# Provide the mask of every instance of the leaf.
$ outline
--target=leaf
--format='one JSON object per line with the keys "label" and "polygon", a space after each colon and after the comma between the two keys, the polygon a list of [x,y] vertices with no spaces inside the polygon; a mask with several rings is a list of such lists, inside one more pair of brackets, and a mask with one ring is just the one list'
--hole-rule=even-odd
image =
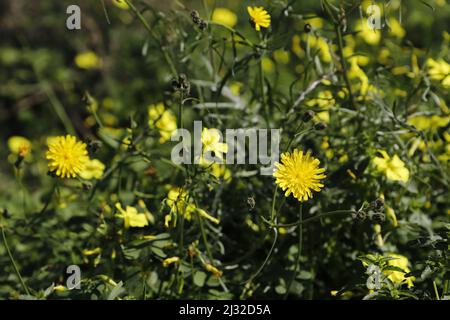
{"label": "leaf", "polygon": [[203,287],[205,283],[206,277],[207,277],[206,273],[205,273],[201,271],[197,271],[194,275],[194,279],[193,280],[195,285],[199,287]]}
{"label": "leaf", "polygon": [[123,288],[123,282],[121,281],[117,284],[118,285],[113,288],[108,296],[107,300],[114,300],[120,295],[125,292],[125,288]]}

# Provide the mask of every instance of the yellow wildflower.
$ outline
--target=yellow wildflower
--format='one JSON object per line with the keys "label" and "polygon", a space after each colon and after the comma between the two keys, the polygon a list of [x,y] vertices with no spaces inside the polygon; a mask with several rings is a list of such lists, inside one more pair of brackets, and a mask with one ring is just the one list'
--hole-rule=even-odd
{"label": "yellow wildflower", "polygon": [[359,31],[358,36],[359,37],[363,39],[366,43],[372,46],[378,45],[381,39],[381,34],[379,30],[375,29],[374,30],[370,29],[367,23],[362,23],[358,22],[356,25],[355,30]]}
{"label": "yellow wildflower", "polygon": [[95,53],[91,51],[87,51],[87,52],[80,53],[76,55],[75,59],[75,63],[79,68],[84,69],[95,69],[101,67],[102,63],[102,60]]}
{"label": "yellow wildflower", "polygon": [[427,58],[426,64],[428,67],[428,71],[429,77],[433,80],[440,81],[444,88],[450,88],[450,64],[445,61],[442,59],[437,60],[437,61],[431,58]]}
{"label": "yellow wildflower", "polygon": [[148,221],[146,215],[143,213],[138,213],[137,209],[131,206],[126,206],[126,207],[125,211],[122,207],[120,203],[116,203],[115,206],[119,212],[120,213],[115,216],[122,218],[124,221],[124,225],[125,229],[129,229],[131,227],[144,227],[148,225]]}
{"label": "yellow wildflower", "polygon": [[112,0],[112,3],[117,7],[124,10],[128,10],[129,9],[129,5],[127,4],[125,0]]}
{"label": "yellow wildflower", "polygon": [[148,107],[149,123],[150,128],[155,128],[159,129],[160,137],[159,142],[163,143],[170,140],[172,133],[177,130],[177,125],[176,118],[171,111],[166,109],[163,103],[160,103],[156,105],[152,105]]}
{"label": "yellow wildflower", "polygon": [[281,155],[281,163],[275,163],[276,168],[273,175],[276,179],[276,183],[285,193],[286,198],[291,194],[300,201],[305,201],[312,197],[312,191],[316,191],[318,192],[325,186],[319,182],[326,177],[324,168],[319,168],[320,161],[311,156],[310,152],[304,153],[296,148],[292,153],[286,152]]}
{"label": "yellow wildflower", "polygon": [[229,169],[224,165],[222,164],[214,163],[209,167],[211,168],[211,172],[217,179],[222,180],[227,183],[231,181],[231,173]]}
{"label": "yellow wildflower", "polygon": [[418,130],[436,130],[442,127],[446,127],[449,124],[450,120],[450,116],[445,116],[431,115],[433,116],[417,115],[419,116],[414,116],[408,119],[408,124],[415,126]]}
{"label": "yellow wildflower", "polygon": [[170,265],[175,263],[179,263],[180,259],[179,257],[175,256],[173,257],[167,258],[163,261],[163,265],[164,267],[168,267]]}
{"label": "yellow wildflower", "polygon": [[86,162],[86,163],[83,170],[80,173],[80,177],[83,179],[88,180],[95,179],[99,179],[101,178],[103,174],[105,169],[105,165],[100,161],[96,159],[91,159]]}
{"label": "yellow wildflower", "polygon": [[223,274],[223,272],[212,265],[210,264],[206,264],[205,267],[207,271],[211,272],[214,276],[219,277],[221,277]]}
{"label": "yellow wildflower", "polygon": [[219,130],[212,128],[214,129],[203,128],[201,138],[203,146],[203,153],[207,152],[214,153],[214,156],[220,159],[223,159],[223,153],[228,153],[228,144],[221,142],[222,139]]}
{"label": "yellow wildflower", "polygon": [[27,139],[25,137],[19,136],[13,136],[9,138],[7,143],[10,150],[12,154],[18,155],[23,158],[27,156],[29,153],[31,149],[31,142]]}
{"label": "yellow wildflower", "polygon": [[409,170],[405,167],[405,163],[396,155],[391,158],[387,153],[387,152],[383,150],[379,150],[379,152],[382,156],[381,157],[377,156],[373,159],[373,162],[378,171],[385,174],[388,180],[397,181],[407,182],[409,178]]}
{"label": "yellow wildflower", "polygon": [[389,34],[399,39],[401,39],[405,36],[406,32],[397,19],[393,18],[390,18],[389,21],[388,25],[390,29],[389,30]]}
{"label": "yellow wildflower", "polygon": [[260,31],[262,26],[264,29],[269,27],[271,22],[271,18],[268,12],[262,7],[252,7],[248,6],[247,9],[249,16],[250,14],[250,19],[256,31]]}
{"label": "yellow wildflower", "polygon": [[87,153],[86,144],[77,140],[74,136],[69,135],[65,136],[59,136],[51,139],[48,145],[48,150],[46,154],[46,157],[49,161],[48,165],[50,172],[55,172],[56,175],[62,178],[73,178],[81,173],[89,159]]}
{"label": "yellow wildflower", "polygon": [[214,9],[212,16],[212,21],[219,23],[232,28],[236,25],[238,19],[237,18],[236,14],[232,11],[226,8],[219,8],[221,7]]}
{"label": "yellow wildflower", "polygon": [[408,266],[409,262],[406,257],[399,254],[393,253],[387,253],[386,256],[394,258],[394,259],[388,261],[388,265],[391,266],[397,267],[403,270],[405,272],[397,271],[385,271],[388,277],[393,283],[398,284],[405,282],[407,283],[408,288],[415,286],[413,283],[414,277],[409,277],[405,278],[405,273],[409,273],[411,271]]}
{"label": "yellow wildflower", "polygon": [[82,253],[84,256],[88,256],[97,255],[101,253],[101,248],[99,247],[92,249],[84,249],[83,248]]}

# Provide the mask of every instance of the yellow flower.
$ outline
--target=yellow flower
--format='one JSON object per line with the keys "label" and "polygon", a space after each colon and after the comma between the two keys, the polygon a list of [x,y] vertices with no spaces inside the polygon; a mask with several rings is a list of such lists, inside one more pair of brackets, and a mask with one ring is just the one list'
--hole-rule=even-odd
{"label": "yellow flower", "polygon": [[128,10],[129,8],[129,7],[125,0],[112,0],[112,3],[117,7],[124,10]]}
{"label": "yellow flower", "polygon": [[[170,189],[166,200],[166,204],[170,209],[170,213],[166,215],[165,220],[165,225],[167,229],[171,221],[179,215],[183,216],[187,221],[190,221],[193,213],[197,213],[202,217],[207,219],[216,224],[218,224],[219,220],[211,216],[204,210],[196,207],[192,198],[183,188],[175,187]],[[176,226],[176,220],[174,220],[173,226]]]}
{"label": "yellow flower", "polygon": [[248,6],[247,9],[249,16],[250,14],[250,19],[255,28],[256,31],[260,31],[262,26],[264,29],[269,27],[271,22],[271,18],[268,12],[262,7],[252,7]]}
{"label": "yellow flower", "polygon": [[379,153],[383,156],[381,157],[376,156],[373,160],[373,163],[378,171],[385,174],[388,180],[397,181],[407,182],[409,178],[409,170],[405,167],[405,163],[396,155],[391,158],[387,153],[387,152],[383,150],[379,150]]}
{"label": "yellow flower", "polygon": [[272,73],[275,69],[275,65],[271,59],[267,57],[263,57],[261,61],[262,64],[262,68],[264,72],[268,73]]}
{"label": "yellow flower", "polygon": [[177,263],[180,261],[180,258],[175,256],[173,257],[168,258],[163,261],[163,266],[166,267],[167,267],[172,264]]}
{"label": "yellow flower", "polygon": [[411,271],[408,266],[409,262],[406,257],[399,254],[393,253],[388,253],[385,255],[394,259],[388,261],[388,265],[391,266],[397,267],[403,270],[405,272],[397,271],[392,271],[388,270],[384,272],[393,283],[397,284],[402,283],[406,281],[408,288],[415,286],[413,283],[414,277],[409,277],[405,278],[405,273],[409,273]]}
{"label": "yellow flower", "polygon": [[77,140],[75,136],[68,135],[66,136],[60,136],[49,139],[48,148],[46,155],[46,157],[49,161],[48,165],[50,172],[55,172],[56,175],[62,178],[73,178],[80,174],[89,159],[87,155],[86,144]]}
{"label": "yellow flower", "polygon": [[75,63],[79,68],[84,69],[93,69],[98,68],[101,66],[102,62],[100,58],[93,52],[92,51],[88,51],[86,52],[77,54],[75,58]]}
{"label": "yellow flower", "polygon": [[237,17],[235,13],[232,11],[226,8],[216,8],[213,13],[212,16],[212,21],[225,25],[232,28],[236,25],[237,21]]}
{"label": "yellow flower", "polygon": [[214,276],[219,277],[221,277],[223,274],[223,272],[212,265],[210,264],[206,264],[205,267],[207,271],[211,272]]}
{"label": "yellow flower", "polygon": [[450,64],[445,61],[442,59],[437,60],[437,61],[431,58],[427,59],[426,64],[428,67],[428,72],[429,76],[432,80],[436,80],[441,82],[444,88],[450,88]]}
{"label": "yellow flower", "polygon": [[231,173],[229,169],[224,165],[222,164],[214,163],[210,166],[211,172],[217,179],[222,180],[227,183],[231,181]]}
{"label": "yellow flower", "polygon": [[27,139],[25,137],[19,136],[13,136],[8,139],[8,146],[12,154],[18,155],[23,158],[28,155],[31,149],[31,142]]}
{"label": "yellow flower", "polygon": [[83,179],[87,180],[96,179],[100,179],[102,176],[104,172],[105,166],[102,162],[96,159],[91,159],[86,162],[86,163],[83,170],[80,173],[80,177]]}
{"label": "yellow flower", "polygon": [[290,57],[289,52],[283,49],[278,49],[273,52],[273,56],[275,61],[281,64],[288,64],[290,60]]}
{"label": "yellow flower", "polygon": [[149,123],[150,128],[155,128],[159,129],[160,137],[159,142],[163,143],[170,140],[172,134],[177,128],[177,123],[176,118],[171,111],[166,109],[163,103],[160,103],[156,105],[152,105],[148,107]]}
{"label": "yellow flower", "polygon": [[418,115],[420,116],[415,116],[408,119],[408,124],[415,126],[417,129],[422,130],[436,130],[440,128],[441,127],[446,127],[450,121],[450,116],[442,116],[434,115],[430,117],[431,116]]}
{"label": "yellow flower", "polygon": [[99,247],[92,249],[84,249],[83,248],[82,253],[84,256],[88,256],[97,255],[101,253],[101,248]]}
{"label": "yellow flower", "polygon": [[401,39],[405,36],[406,32],[399,22],[399,21],[394,18],[390,18],[389,21],[389,28],[390,26],[389,32],[390,34],[399,39]]}
{"label": "yellow flower", "polygon": [[133,207],[127,205],[125,211],[122,207],[120,203],[116,203],[115,206],[120,213],[116,215],[124,220],[124,225],[125,229],[127,229],[131,227],[144,227],[148,225],[148,221],[146,215],[143,213],[138,213],[137,209]]}
{"label": "yellow flower", "polygon": [[300,201],[305,201],[312,197],[312,191],[316,191],[318,192],[325,186],[319,182],[326,177],[324,168],[319,168],[320,161],[310,155],[310,152],[305,153],[296,149],[291,153],[288,152],[281,155],[281,164],[276,162],[275,166],[277,167],[273,175],[276,179],[276,184],[284,190],[286,198],[292,193],[294,197]]}
{"label": "yellow flower", "polygon": [[209,152],[214,153],[215,157],[220,158],[218,159],[223,159],[223,153],[228,153],[228,144],[220,142],[221,140],[221,136],[219,130],[212,128],[213,129],[203,128],[201,138],[203,146],[203,152]]}
{"label": "yellow flower", "polygon": [[356,25],[355,30],[359,31],[358,36],[362,38],[366,43],[372,46],[378,45],[381,39],[381,34],[379,30],[375,29],[374,30],[370,29],[368,25],[366,23],[362,23],[362,25],[359,21]]}

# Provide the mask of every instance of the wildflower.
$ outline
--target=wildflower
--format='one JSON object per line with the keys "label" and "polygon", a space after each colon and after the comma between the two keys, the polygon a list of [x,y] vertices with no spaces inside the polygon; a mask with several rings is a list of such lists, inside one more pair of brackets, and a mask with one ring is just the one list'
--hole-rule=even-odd
{"label": "wildflower", "polygon": [[131,206],[126,206],[126,207],[125,211],[122,207],[120,203],[116,203],[115,206],[120,213],[116,215],[124,220],[124,225],[125,229],[129,229],[131,227],[144,227],[148,225],[148,221],[146,215],[143,213],[138,213],[137,209]]}
{"label": "wildflower", "polygon": [[256,31],[260,31],[261,27],[266,28],[270,27],[271,19],[270,14],[262,7],[252,7],[248,6],[247,9],[249,16],[250,14],[250,19]]}
{"label": "wildflower", "polygon": [[163,262],[163,266],[166,267],[167,267],[172,264],[177,263],[180,261],[180,258],[176,256],[168,258],[166,258]]}
{"label": "wildflower", "polygon": [[231,173],[229,169],[224,165],[222,164],[214,163],[210,166],[211,170],[211,173],[218,179],[228,183],[229,182],[231,181]]}
{"label": "wildflower", "polygon": [[175,187],[170,189],[166,200],[166,204],[170,209],[170,213],[166,215],[165,220],[165,225],[168,229],[170,221],[174,220],[173,226],[176,226],[176,220],[175,218],[179,215],[184,217],[188,221],[190,221],[193,213],[197,213],[201,217],[205,218],[218,225],[219,220],[211,216],[204,210],[196,207],[192,198],[183,188]]}
{"label": "wildflower", "polygon": [[275,65],[271,58],[265,57],[263,57],[261,61],[262,65],[262,68],[265,73],[272,73],[275,69]]}
{"label": "wildflower", "polygon": [[397,19],[393,18],[390,18],[389,21],[389,34],[399,39],[401,39],[405,36],[406,32]]}
{"label": "wildflower", "polygon": [[213,128],[214,129],[203,128],[201,138],[203,146],[203,153],[209,152],[210,153],[214,153],[214,157],[216,157],[223,161],[223,153],[228,153],[228,145],[221,142],[222,138],[219,131]]}
{"label": "wildflower", "polygon": [[99,179],[101,178],[103,174],[105,169],[105,165],[100,161],[96,159],[89,159],[86,163],[83,170],[80,173],[80,177],[83,179],[88,180],[95,179]]}
{"label": "wildflower", "polygon": [[127,4],[125,0],[112,0],[112,3],[117,7],[124,10],[128,10],[129,9],[129,5]]}
{"label": "wildflower", "polygon": [[223,272],[212,265],[210,264],[206,264],[205,267],[207,271],[211,272],[214,276],[219,277],[221,277],[223,274]]}
{"label": "wildflower", "polygon": [[88,51],[86,52],[80,53],[76,55],[75,59],[75,63],[79,68],[84,69],[95,69],[100,67],[102,63],[101,59],[93,52],[92,51]]}
{"label": "wildflower", "polygon": [[431,58],[427,58],[426,64],[428,67],[428,73],[429,77],[433,80],[440,81],[442,84],[444,88],[450,88],[450,64],[445,61],[442,59],[437,60],[437,61]]}
{"label": "wildflower", "polygon": [[409,273],[411,271],[408,266],[409,260],[404,256],[399,254],[393,253],[388,253],[385,255],[394,259],[387,261],[388,265],[402,269],[405,272],[397,271],[392,271],[388,270],[384,271],[384,272],[393,283],[398,284],[406,282],[409,289],[414,286],[413,282],[414,278],[410,277],[405,278],[405,273]]}
{"label": "wildflower", "polygon": [[101,253],[101,248],[99,247],[92,249],[84,249],[83,248],[82,253],[84,256],[88,256],[97,255]]}
{"label": "wildflower", "polygon": [[381,157],[376,156],[373,160],[374,165],[378,171],[385,174],[388,180],[397,181],[407,182],[409,178],[409,170],[405,167],[405,163],[396,155],[391,158],[387,153],[387,152],[383,150],[379,150],[379,153],[383,156]]}
{"label": "wildflower", "polygon": [[62,178],[73,178],[81,173],[89,159],[87,155],[88,154],[86,144],[77,140],[74,136],[69,135],[65,136],[60,136],[49,139],[48,148],[46,155],[46,157],[49,161],[48,165],[50,172],[55,172],[56,175]]}
{"label": "wildflower", "polygon": [[446,127],[449,124],[450,120],[450,116],[445,116],[431,115],[433,116],[417,115],[419,116],[415,116],[408,119],[408,124],[415,126],[418,130],[436,130],[442,127]]}
{"label": "wildflower", "polygon": [[213,12],[212,17],[212,21],[219,23],[232,28],[236,25],[237,21],[237,17],[235,13],[232,11],[226,8],[216,8]]}
{"label": "wildflower", "polygon": [[283,49],[278,49],[273,52],[273,56],[275,61],[277,62],[285,65],[289,63],[290,59],[290,57],[289,52]]}
{"label": "wildflower", "polygon": [[276,183],[280,186],[285,193],[286,198],[292,193],[294,197],[300,201],[305,201],[312,197],[312,191],[316,191],[318,192],[325,186],[319,182],[326,177],[324,168],[319,168],[320,161],[311,156],[310,152],[304,153],[296,148],[292,153],[287,152],[281,155],[281,164],[277,163],[275,164],[277,168],[273,175],[276,179]]}
{"label": "wildflower", "polygon": [[358,36],[362,38],[366,43],[372,46],[374,46],[378,45],[381,39],[381,34],[379,30],[374,29],[370,29],[368,25],[366,23],[362,23],[362,24],[358,22],[356,25],[355,30],[359,31]]}
{"label": "wildflower", "polygon": [[13,136],[8,139],[8,146],[11,152],[12,153],[19,156],[19,157],[24,158],[28,155],[31,149],[31,142],[27,139],[25,137],[19,136]]}
{"label": "wildflower", "polygon": [[155,128],[159,129],[160,137],[159,142],[163,143],[169,140],[173,132],[176,131],[177,127],[176,117],[172,113],[171,111],[166,109],[163,103],[160,103],[156,105],[152,105],[148,107],[149,123],[150,128]]}

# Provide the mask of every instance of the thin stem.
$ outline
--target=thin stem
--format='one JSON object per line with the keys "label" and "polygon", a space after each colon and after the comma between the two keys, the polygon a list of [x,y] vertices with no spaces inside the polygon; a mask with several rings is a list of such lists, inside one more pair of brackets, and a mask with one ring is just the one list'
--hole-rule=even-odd
{"label": "thin stem", "polygon": [[178,73],[173,62],[164,46],[162,44],[159,40],[156,34],[151,28],[145,19],[136,7],[132,4],[131,0],[125,0],[125,1],[131,9],[135,15],[136,15],[150,35],[157,43],[157,44],[161,51],[169,67],[171,72],[174,77],[178,77]]}
{"label": "thin stem", "polygon": [[338,50],[339,56],[341,61],[343,78],[346,84],[348,92],[349,92],[349,100],[350,106],[353,110],[355,105],[354,102],[354,97],[351,86],[348,76],[347,65],[344,55],[343,50],[343,42],[341,26],[340,24],[335,24],[335,29],[338,39]]}
{"label": "thin stem", "polygon": [[271,257],[278,239],[278,232],[276,228],[272,228],[272,229],[274,233],[274,239],[271,247],[263,263],[260,267],[245,283],[246,284],[250,283],[250,282],[258,276],[263,270],[267,264],[270,258]]}
{"label": "thin stem", "polygon": [[301,255],[303,244],[303,223],[302,225],[303,217],[303,206],[304,205],[300,204],[299,212],[298,229],[298,236],[299,234],[298,243],[298,250],[295,262],[295,266],[294,271],[286,289],[285,299],[288,297],[291,286],[294,281],[298,271],[300,262]]}
{"label": "thin stem", "polygon": [[207,253],[209,259],[211,264],[214,265],[213,257],[208,244],[204,227],[202,219],[200,215],[196,212],[197,219],[200,226],[201,234],[203,240]]}
{"label": "thin stem", "polygon": [[24,281],[21,275],[18,267],[14,259],[8,244],[6,237],[5,231],[3,226],[0,222],[0,227],[2,234],[3,242],[10,260],[14,270],[20,282],[23,289],[26,293],[27,295],[31,295],[30,294],[29,290]]}
{"label": "thin stem", "polygon": [[315,215],[315,216],[305,219],[300,222],[300,221],[294,223],[286,224],[275,224],[269,221],[263,217],[262,218],[265,223],[272,227],[278,228],[279,227],[284,227],[284,228],[297,226],[299,225],[303,225],[328,216],[339,215],[346,214],[350,214],[356,212],[353,210],[337,210],[335,211],[327,212]]}
{"label": "thin stem", "polygon": [[435,296],[436,296],[436,300],[440,300],[440,297],[437,286],[435,281],[433,281],[433,285]]}

